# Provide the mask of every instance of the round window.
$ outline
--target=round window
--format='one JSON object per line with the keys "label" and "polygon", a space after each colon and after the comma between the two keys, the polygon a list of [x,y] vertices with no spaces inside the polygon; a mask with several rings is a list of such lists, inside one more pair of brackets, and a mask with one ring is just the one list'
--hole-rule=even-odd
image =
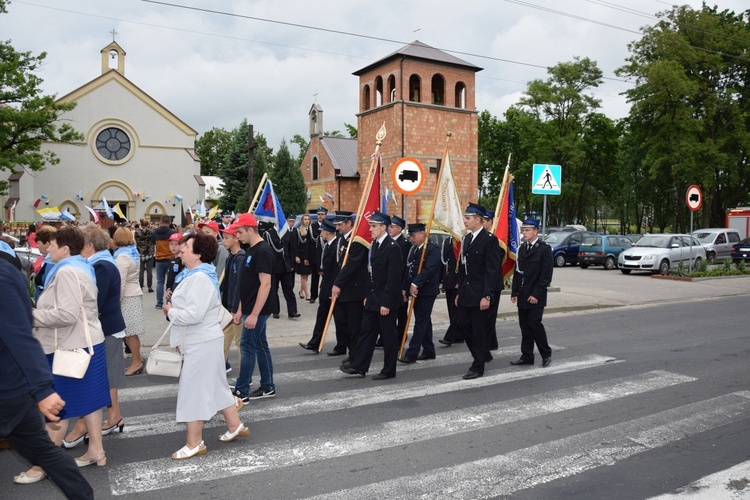
{"label": "round window", "polygon": [[97,137],[95,147],[100,156],[106,160],[113,161],[120,161],[127,157],[131,149],[131,142],[129,136],[121,129],[113,127],[109,127],[100,132]]}

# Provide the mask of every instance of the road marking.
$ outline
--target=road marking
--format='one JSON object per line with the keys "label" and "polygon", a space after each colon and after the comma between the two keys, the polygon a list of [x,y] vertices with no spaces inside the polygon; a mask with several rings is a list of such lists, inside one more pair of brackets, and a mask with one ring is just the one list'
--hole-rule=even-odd
{"label": "road marking", "polygon": [[438,469],[422,474],[408,476],[313,497],[309,500],[324,500],[343,499],[350,500],[380,498],[412,500],[417,499],[450,498],[454,500],[499,497],[606,465],[611,465],[634,455],[725,425],[746,419],[750,408],[750,391],[742,391],[683,406],[637,419],[505,454]]}
{"label": "road marking", "polygon": [[[509,368],[499,373],[472,380],[462,380],[456,376],[433,379],[428,382],[418,381],[395,385],[375,385],[317,395],[313,397],[306,396],[293,398],[268,400],[251,406],[249,410],[240,412],[241,418],[245,423],[338,410],[444,393],[477,388],[520,380],[524,380],[584,369],[599,367],[610,363],[621,362],[614,358],[597,355],[586,355],[562,360],[547,368]],[[125,432],[110,434],[110,438],[125,439],[179,432],[184,432],[184,425],[174,421],[174,412],[134,416],[126,418]],[[217,415],[213,419],[204,423],[204,429],[224,426]]]}
{"label": "road marking", "polygon": [[[516,399],[363,427],[342,432],[337,431],[315,436],[305,436],[252,448],[230,449],[210,453],[206,459],[196,460],[189,464],[177,463],[168,458],[138,462],[110,468],[109,476],[113,494],[120,495],[162,489],[181,484],[202,482],[276,468],[298,465],[362,453],[479,430],[621,398],[692,381],[694,378],[662,371],[654,371],[648,373],[619,378]],[[366,498],[389,498],[388,496],[366,495]]]}
{"label": "road marking", "polygon": [[746,499],[750,497],[750,461],[745,461],[731,468],[706,476],[675,492],[654,497],[648,500],[712,500],[721,499],[734,500]]}

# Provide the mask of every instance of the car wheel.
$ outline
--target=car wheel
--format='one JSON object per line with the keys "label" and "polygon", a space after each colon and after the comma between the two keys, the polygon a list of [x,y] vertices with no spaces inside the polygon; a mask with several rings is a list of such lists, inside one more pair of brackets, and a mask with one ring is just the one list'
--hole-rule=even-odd
{"label": "car wheel", "polygon": [[555,257],[555,262],[554,260],[555,267],[564,267],[566,263],[565,256],[562,254],[560,254]]}
{"label": "car wheel", "polygon": [[604,266],[606,270],[611,270],[615,268],[616,267],[616,263],[613,257],[607,257],[605,261]]}
{"label": "car wheel", "polygon": [[714,265],[716,262],[716,255],[714,252],[710,252],[707,256],[707,260],[710,265]]}
{"label": "car wheel", "polygon": [[589,265],[584,263],[580,263],[579,266],[582,269],[586,269],[590,266]]}
{"label": "car wheel", "polygon": [[696,257],[695,262],[694,260],[693,268],[697,269],[700,268],[701,263],[702,259],[701,257]]}
{"label": "car wheel", "polygon": [[669,273],[670,267],[669,261],[667,259],[663,259],[665,260],[662,260],[659,266],[659,273],[662,275],[666,275]]}
{"label": "car wheel", "polygon": [[631,273],[631,270],[629,269],[620,269],[622,274],[623,274],[627,275]]}

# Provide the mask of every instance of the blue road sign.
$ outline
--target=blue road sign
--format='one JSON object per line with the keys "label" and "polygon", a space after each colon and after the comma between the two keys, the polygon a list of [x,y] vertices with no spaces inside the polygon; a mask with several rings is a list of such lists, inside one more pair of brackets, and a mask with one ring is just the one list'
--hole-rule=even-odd
{"label": "blue road sign", "polygon": [[557,195],[561,195],[561,165],[556,165],[534,164],[532,178],[532,193],[536,194]]}

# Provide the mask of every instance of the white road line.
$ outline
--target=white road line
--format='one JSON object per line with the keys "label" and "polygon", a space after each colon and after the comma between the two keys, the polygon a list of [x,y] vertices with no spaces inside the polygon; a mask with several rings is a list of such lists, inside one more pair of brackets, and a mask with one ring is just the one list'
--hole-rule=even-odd
{"label": "white road line", "polygon": [[648,500],[715,500],[719,499],[738,500],[750,498],[750,461],[745,461],[733,467],[704,477],[674,492],[653,497]]}
{"label": "white road line", "polygon": [[[388,422],[341,432],[331,432],[323,435],[299,437],[250,449],[244,448],[209,452],[208,457],[189,464],[177,463],[168,458],[133,463],[109,469],[109,476],[113,494],[120,495],[167,488],[179,484],[201,482],[276,468],[315,462],[338,457],[351,455],[493,427],[530,418],[569,410],[659,389],[695,380],[694,378],[662,371],[648,373],[614,379],[532,396],[424,416]],[[209,443],[209,448],[221,449],[221,445]],[[370,495],[367,498],[389,498]]]}
{"label": "white road line", "polygon": [[[288,383],[295,383],[301,381],[323,381],[339,379],[346,376],[338,370],[338,367],[332,364],[323,368],[308,370],[274,373],[274,382],[278,386]],[[125,388],[118,392],[119,403],[176,397],[177,392],[177,383],[166,384],[142,387]],[[462,350],[448,354],[441,354],[434,360],[426,361],[408,365],[398,364],[398,373],[429,368],[446,366],[463,362],[470,363],[471,359],[470,352]],[[492,352],[495,358],[515,354],[519,351],[518,347],[505,347]],[[371,367],[378,369],[382,360],[374,358]],[[562,351],[564,347],[552,346],[553,351]],[[493,368],[492,364],[488,364],[488,368]],[[236,377],[229,377],[233,382]]]}
{"label": "white road line", "polygon": [[439,469],[427,473],[409,476],[312,497],[308,500],[339,499],[350,500],[380,498],[411,500],[419,499],[450,498],[455,500],[499,497],[605,465],[611,465],[632,456],[705,431],[746,419],[750,408],[750,391],[742,391],[683,406],[652,415],[509,453]]}
{"label": "white road line", "polygon": [[[535,368],[531,367],[517,368],[510,367],[495,374],[472,380],[462,380],[459,375],[429,380],[387,385],[373,384],[372,380],[362,380],[363,387],[344,391],[284,399],[267,400],[249,405],[247,410],[241,411],[240,416],[245,423],[345,409],[406,399],[484,387],[519,380],[523,380],[601,366],[608,363],[621,362],[614,358],[597,355],[587,355],[562,360],[546,368]],[[184,431],[184,425],[174,422],[174,412],[167,412],[129,417],[125,416],[125,432],[113,434],[108,438],[126,439]],[[216,415],[212,420],[205,423],[204,428],[220,427],[224,425]],[[336,371],[342,377],[347,376]]]}

